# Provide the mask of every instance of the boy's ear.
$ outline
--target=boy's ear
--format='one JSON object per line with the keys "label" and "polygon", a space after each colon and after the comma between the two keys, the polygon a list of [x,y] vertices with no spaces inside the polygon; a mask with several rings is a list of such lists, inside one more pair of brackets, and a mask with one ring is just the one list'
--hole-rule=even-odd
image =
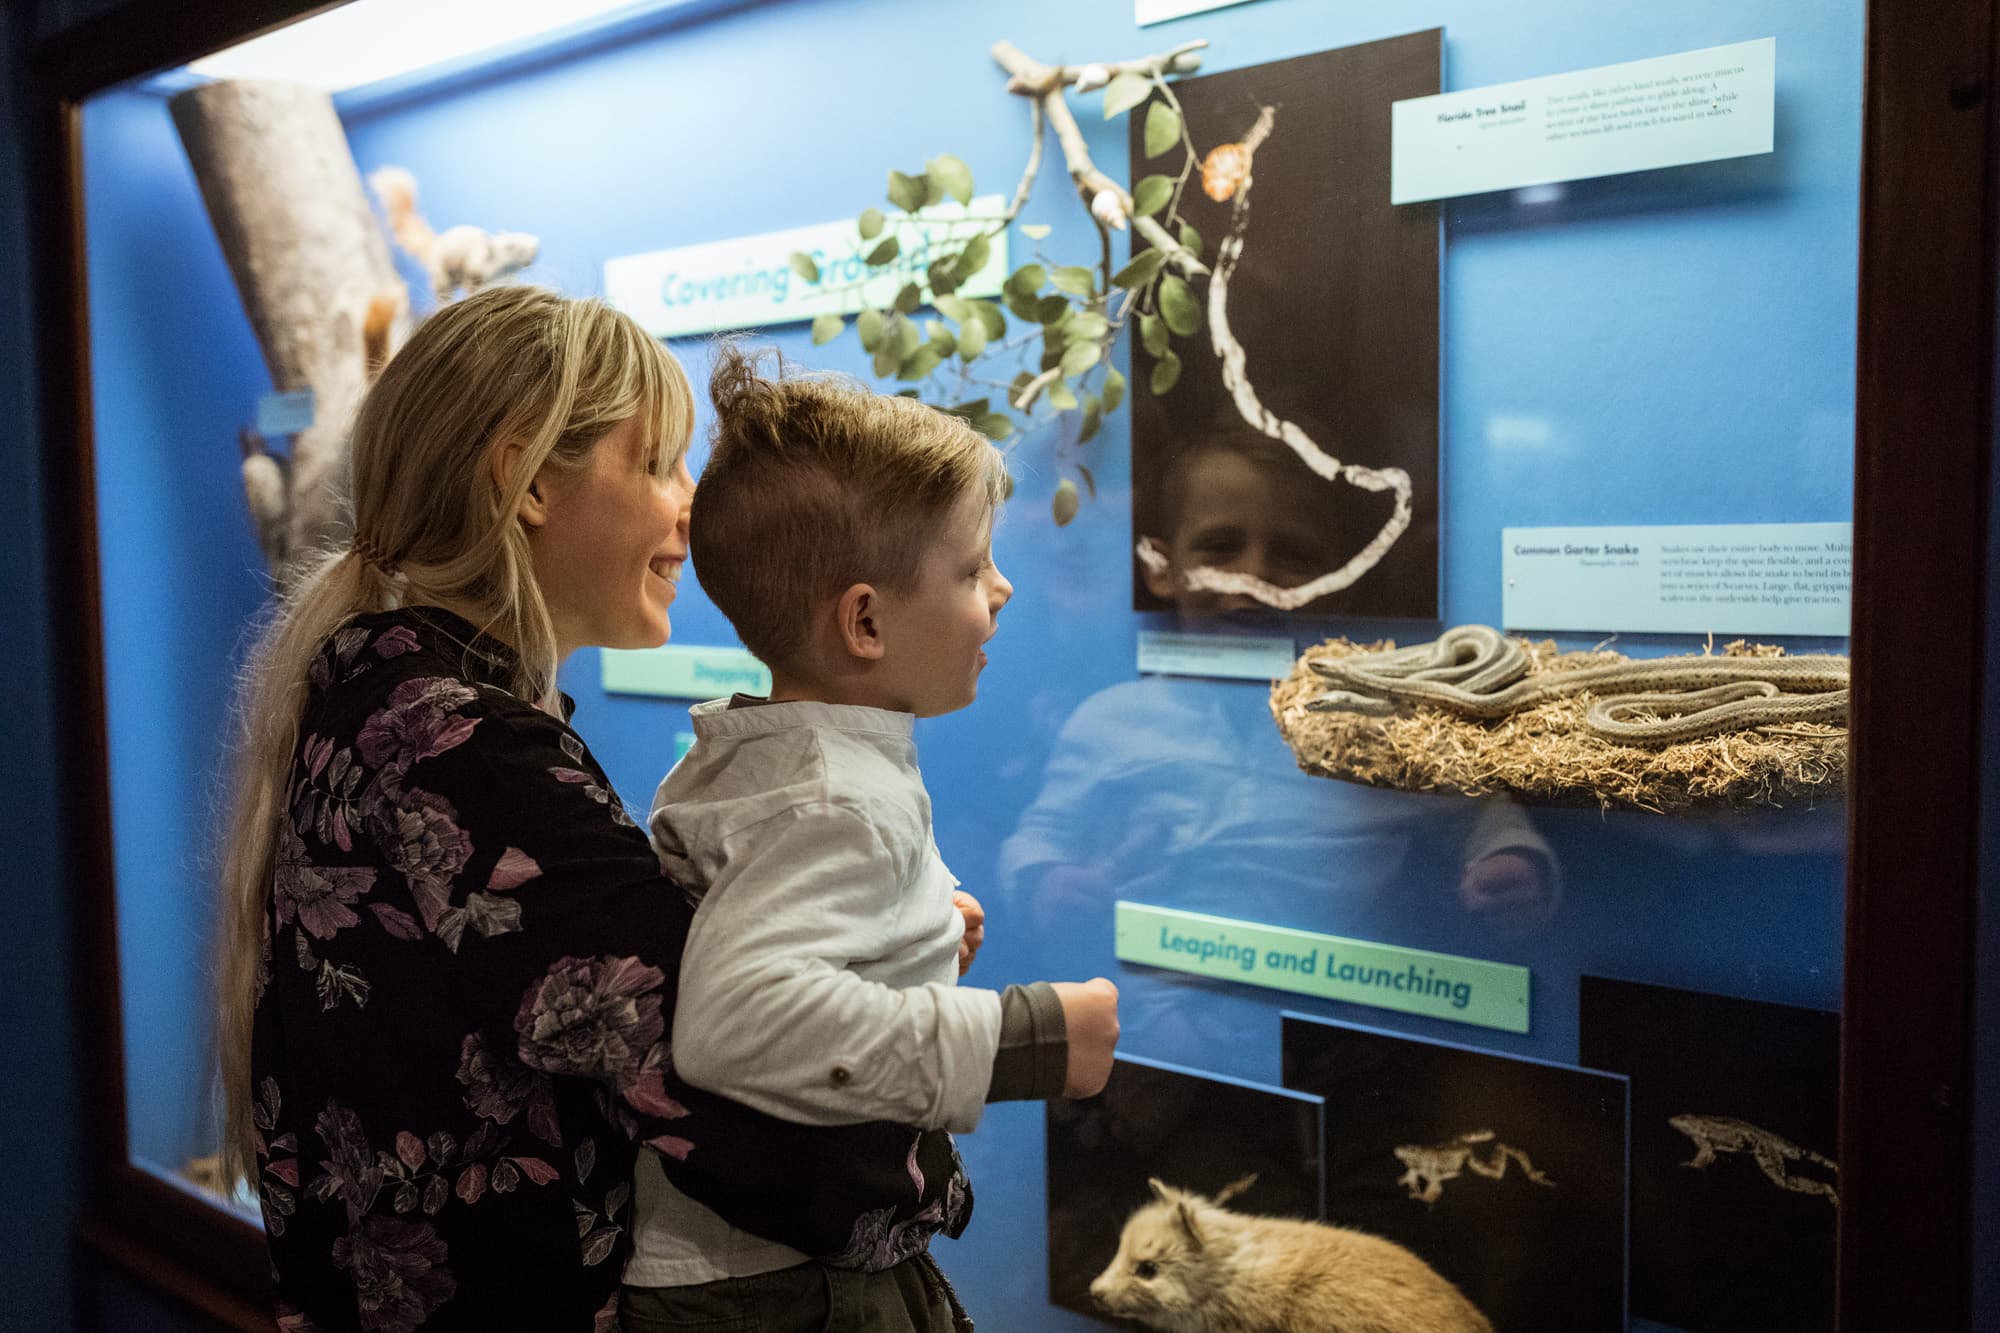
{"label": "boy's ear", "polygon": [[[1145,585],[1151,594],[1164,601],[1173,601],[1182,593],[1172,566],[1156,568],[1152,563],[1141,561],[1141,570]],[[1155,549],[1163,549],[1164,543],[1154,540]]]}
{"label": "boy's ear", "polygon": [[879,660],[885,656],[886,646],[879,620],[881,601],[879,593],[870,584],[859,583],[849,586],[840,596],[835,607],[836,625],[843,648],[853,657],[864,660]]}

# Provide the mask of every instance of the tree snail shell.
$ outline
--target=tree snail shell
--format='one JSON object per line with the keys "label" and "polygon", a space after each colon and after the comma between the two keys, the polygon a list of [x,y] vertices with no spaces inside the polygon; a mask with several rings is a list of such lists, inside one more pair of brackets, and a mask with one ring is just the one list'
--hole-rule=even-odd
{"label": "tree snail shell", "polygon": [[1229,201],[1249,175],[1252,153],[1243,143],[1230,143],[1218,146],[1210,151],[1202,165],[1202,185],[1205,195],[1217,202]]}

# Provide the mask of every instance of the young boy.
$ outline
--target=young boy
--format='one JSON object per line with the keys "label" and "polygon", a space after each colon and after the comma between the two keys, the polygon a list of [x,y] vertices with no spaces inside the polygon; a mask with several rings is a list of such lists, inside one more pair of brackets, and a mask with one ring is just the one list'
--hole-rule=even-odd
{"label": "young boy", "polygon": [[754,359],[725,346],[712,378],[716,440],[693,506],[691,547],[706,591],[773,676],[770,698],[716,700],[693,709],[696,743],[660,786],[651,822],[655,850],[699,904],[682,961],[671,1052],[678,1079],[792,1123],[827,1126],[874,1122],[884,1133],[855,1154],[877,1160],[826,1163],[826,1180],[786,1186],[795,1200],[818,1201],[858,1179],[892,1180],[903,1201],[865,1216],[836,1254],[782,1244],[801,1230],[778,1203],[761,1235],[735,1229],[698,1203],[700,1151],[672,1161],[645,1153],[638,1170],[634,1257],[627,1269],[626,1324],[643,1332],[758,1314],[766,1327],[822,1328],[832,1309],[868,1312],[857,1328],[953,1329],[964,1316],[926,1249],[936,1230],[958,1235],[970,1210],[970,1192],[947,1131],[973,1129],[987,1101],[1093,1095],[1107,1079],[1116,1031],[1116,991],[1107,980],[980,991],[955,985],[983,936],[983,914],[940,859],[912,738],[913,721],[969,706],[1011,586],[991,560],[991,527],[1006,479],[999,452],[961,421],[915,402],[818,375],[765,378]]}

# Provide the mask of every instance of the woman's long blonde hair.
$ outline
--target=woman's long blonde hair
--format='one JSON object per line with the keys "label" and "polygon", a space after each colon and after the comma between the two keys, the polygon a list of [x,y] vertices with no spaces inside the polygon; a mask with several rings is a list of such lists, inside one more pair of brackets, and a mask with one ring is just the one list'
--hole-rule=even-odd
{"label": "woman's long blonde hair", "polygon": [[[692,434],[695,407],[687,378],[675,359],[630,318],[595,300],[569,300],[531,286],[506,286],[481,292],[431,314],[389,362],[358,408],[352,436],[351,486],[354,544],[321,554],[269,614],[241,679],[237,701],[234,776],[223,853],[218,985],[224,1164],[229,1180],[255,1179],[250,1063],[253,1020],[268,944],[265,923],[285,792],[307,696],[307,668],[326,640],[352,616],[410,605],[445,605],[464,612],[519,654],[513,693],[541,704],[552,696],[558,651],[550,613],[535,578],[525,529],[516,516],[528,488],[546,468],[560,474],[582,470],[594,444],[616,426],[635,417],[653,424],[647,469],[662,476],[676,466]],[[509,445],[520,450],[501,467],[495,454]]]}

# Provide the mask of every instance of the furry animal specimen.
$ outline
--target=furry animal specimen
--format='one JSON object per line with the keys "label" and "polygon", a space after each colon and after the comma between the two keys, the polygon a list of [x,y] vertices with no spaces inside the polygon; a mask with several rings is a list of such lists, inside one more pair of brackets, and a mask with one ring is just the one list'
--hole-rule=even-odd
{"label": "furry animal specimen", "polygon": [[1150,1180],[1155,1199],[1134,1212],[1124,1226],[1116,1258],[1091,1284],[1092,1297],[1107,1311],[1171,1333],[1492,1333],[1491,1323],[1452,1284],[1406,1248],[1365,1233],[1322,1223],[1245,1215],[1222,1206],[1255,1183],[1252,1175],[1223,1188],[1213,1200]]}
{"label": "furry animal specimen", "polygon": [[368,178],[387,216],[391,230],[401,248],[425,265],[438,301],[449,301],[462,290],[467,295],[534,262],[539,250],[539,238],[523,233],[494,233],[469,225],[454,226],[438,234],[416,209],[417,185],[412,173],[400,167],[382,167]]}

